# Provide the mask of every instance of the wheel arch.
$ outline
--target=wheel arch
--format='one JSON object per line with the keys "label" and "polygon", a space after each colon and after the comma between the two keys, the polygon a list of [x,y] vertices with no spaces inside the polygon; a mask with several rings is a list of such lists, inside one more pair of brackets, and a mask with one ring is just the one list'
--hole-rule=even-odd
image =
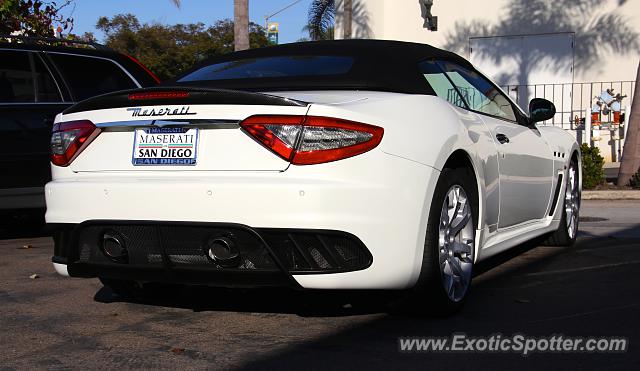
{"label": "wheel arch", "polygon": [[484,178],[478,175],[482,174],[472,159],[471,155],[465,149],[457,149],[451,153],[444,163],[443,168],[454,168],[463,167],[468,169],[471,171],[473,180],[475,185],[474,194],[478,207],[477,214],[477,220],[476,229],[482,229],[484,225],[484,202],[485,204],[484,195]]}
{"label": "wheel arch", "polygon": [[578,172],[578,184],[580,194],[582,191],[582,183],[583,179],[582,168],[582,159],[580,149],[580,147],[575,146],[572,150],[571,154],[569,158],[569,164],[566,166],[570,165],[570,162],[575,160],[577,164]]}

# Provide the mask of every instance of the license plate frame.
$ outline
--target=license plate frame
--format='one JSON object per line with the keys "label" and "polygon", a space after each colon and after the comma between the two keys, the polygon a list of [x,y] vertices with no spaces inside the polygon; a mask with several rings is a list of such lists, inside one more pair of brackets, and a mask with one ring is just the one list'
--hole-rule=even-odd
{"label": "license plate frame", "polygon": [[135,128],[132,155],[132,164],[135,166],[193,166],[197,164],[198,142],[199,129],[192,127],[147,127],[143,128]]}

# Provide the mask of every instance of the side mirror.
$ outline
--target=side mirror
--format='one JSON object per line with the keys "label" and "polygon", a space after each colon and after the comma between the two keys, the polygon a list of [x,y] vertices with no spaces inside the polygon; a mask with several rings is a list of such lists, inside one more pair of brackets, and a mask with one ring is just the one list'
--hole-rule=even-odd
{"label": "side mirror", "polygon": [[539,98],[535,98],[530,101],[529,105],[530,121],[532,124],[538,122],[548,120],[554,117],[556,110],[555,105],[551,102],[545,99]]}

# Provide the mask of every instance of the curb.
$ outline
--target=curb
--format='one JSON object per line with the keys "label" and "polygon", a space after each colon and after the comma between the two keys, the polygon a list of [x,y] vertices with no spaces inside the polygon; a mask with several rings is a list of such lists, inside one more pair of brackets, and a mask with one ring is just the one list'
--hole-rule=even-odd
{"label": "curb", "polygon": [[600,190],[596,191],[583,191],[581,197],[582,200],[640,200],[640,190]]}

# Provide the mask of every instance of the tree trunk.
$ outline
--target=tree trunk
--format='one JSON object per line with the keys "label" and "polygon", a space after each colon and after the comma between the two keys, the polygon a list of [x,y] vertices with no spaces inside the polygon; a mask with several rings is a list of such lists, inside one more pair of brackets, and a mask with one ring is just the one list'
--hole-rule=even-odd
{"label": "tree trunk", "polygon": [[352,38],[352,12],[353,8],[352,4],[352,0],[343,0],[343,38],[348,39]]}
{"label": "tree trunk", "polygon": [[235,51],[237,51],[249,49],[249,26],[248,3],[249,0],[234,0],[234,43]]}
{"label": "tree trunk", "polygon": [[628,123],[627,134],[625,141],[617,183],[618,186],[627,186],[631,177],[640,169],[640,78],[640,63],[639,63],[636,77],[636,81],[630,115]]}

